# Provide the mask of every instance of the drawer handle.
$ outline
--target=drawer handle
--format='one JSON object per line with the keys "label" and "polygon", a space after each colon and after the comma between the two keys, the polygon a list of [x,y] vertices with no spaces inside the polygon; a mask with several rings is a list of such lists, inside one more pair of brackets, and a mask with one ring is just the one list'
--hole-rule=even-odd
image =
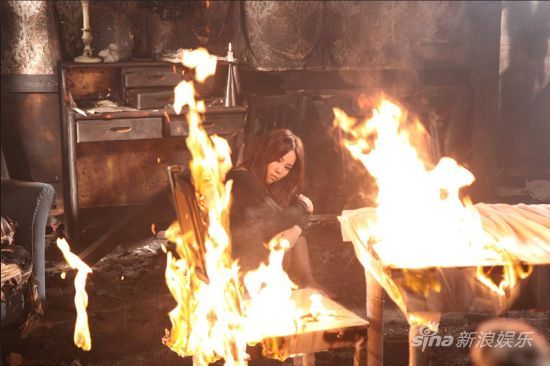
{"label": "drawer handle", "polygon": [[122,134],[123,133],[128,133],[132,131],[132,127],[126,127],[123,126],[119,127],[113,127],[109,129],[113,132]]}
{"label": "drawer handle", "polygon": [[215,122],[203,122],[202,127],[205,128],[210,128],[215,126]]}
{"label": "drawer handle", "polygon": [[166,78],[165,74],[160,73],[158,74],[150,74],[146,75],[146,79],[152,80],[161,79],[159,80],[164,80]]}

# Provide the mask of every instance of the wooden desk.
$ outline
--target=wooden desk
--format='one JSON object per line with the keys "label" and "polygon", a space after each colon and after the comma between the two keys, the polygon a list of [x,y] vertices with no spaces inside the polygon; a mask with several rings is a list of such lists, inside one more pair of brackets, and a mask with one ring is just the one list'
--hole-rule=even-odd
{"label": "wooden desk", "polygon": [[[126,92],[124,75],[127,70],[176,71],[179,66],[161,62],[123,62],[94,64],[60,63],[60,107],[62,119],[64,205],[66,232],[72,242],[78,242],[80,233],[79,208],[90,207],[134,205],[144,202],[168,184],[165,166],[186,163],[189,158],[183,137],[187,135],[187,125],[185,119],[185,108],[178,117],[171,106],[155,109],[105,113],[84,116],[74,112],[70,102],[72,97],[77,102],[104,99],[114,100],[122,104]],[[206,132],[224,137],[236,145],[241,141],[246,107],[226,107],[215,105],[207,106],[203,119]],[[148,85],[157,83],[166,88],[172,88],[166,78],[151,78]]]}

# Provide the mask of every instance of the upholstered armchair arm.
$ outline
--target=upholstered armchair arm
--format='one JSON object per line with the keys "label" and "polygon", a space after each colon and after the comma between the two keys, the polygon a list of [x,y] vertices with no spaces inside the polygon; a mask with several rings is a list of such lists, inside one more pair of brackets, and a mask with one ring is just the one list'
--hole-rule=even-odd
{"label": "upholstered armchair arm", "polygon": [[17,224],[15,235],[15,243],[23,246],[32,254],[33,260],[33,275],[37,282],[39,296],[42,302],[45,303],[45,232],[49,211],[52,205],[55,193],[54,189],[50,184],[35,182],[25,182],[6,179],[1,179],[1,214],[9,217],[14,220]]}

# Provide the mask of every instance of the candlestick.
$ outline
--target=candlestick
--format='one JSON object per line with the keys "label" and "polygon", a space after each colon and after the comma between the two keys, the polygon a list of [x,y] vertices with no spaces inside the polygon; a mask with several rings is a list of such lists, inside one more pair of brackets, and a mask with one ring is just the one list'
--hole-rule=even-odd
{"label": "candlestick", "polygon": [[91,45],[93,38],[90,27],[89,14],[89,0],[81,0],[82,9],[83,15],[83,32],[82,39],[84,44],[83,55],[79,56],[74,59],[75,62],[92,63],[101,62],[101,58],[96,57],[92,57],[92,50]]}
{"label": "candlestick", "polygon": [[228,62],[235,62],[235,61],[232,50],[232,46],[231,41],[228,46],[227,61]]}
{"label": "candlestick", "polygon": [[81,3],[83,11],[83,28],[86,29],[90,29],[89,14],[89,0],[82,0]]}
{"label": "candlestick", "polygon": [[236,60],[233,55],[231,42],[229,43],[227,56],[228,70],[227,74],[226,87],[224,95],[224,107],[235,107],[237,102],[236,99],[236,83],[237,73],[236,64]]}

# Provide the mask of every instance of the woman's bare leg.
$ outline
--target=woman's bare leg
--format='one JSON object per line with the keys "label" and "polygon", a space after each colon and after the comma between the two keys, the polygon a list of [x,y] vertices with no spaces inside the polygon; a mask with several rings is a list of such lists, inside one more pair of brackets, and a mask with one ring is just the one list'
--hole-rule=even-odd
{"label": "woman's bare leg", "polygon": [[312,288],[317,290],[326,296],[333,298],[336,296],[332,292],[328,291],[313,278],[309,254],[308,244],[306,238],[302,236],[300,236],[291,250],[286,253],[283,262],[283,267],[288,274],[292,277],[301,288]]}
{"label": "woman's bare leg", "polygon": [[304,287],[317,287],[317,283],[314,279],[312,273],[307,241],[304,236],[300,236],[296,242],[290,253],[289,273],[295,276],[300,285]]}

